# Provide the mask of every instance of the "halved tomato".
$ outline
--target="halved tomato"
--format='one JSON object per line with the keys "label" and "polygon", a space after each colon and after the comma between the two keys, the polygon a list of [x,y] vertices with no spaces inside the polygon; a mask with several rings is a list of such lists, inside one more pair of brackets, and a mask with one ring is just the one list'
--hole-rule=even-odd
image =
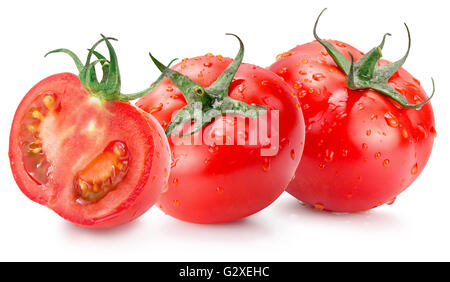
{"label": "halved tomato", "polygon": [[[89,62],[83,67],[74,54],[64,49],[57,50],[71,55],[79,67],[80,77],[70,73],[56,74],[41,81],[29,91],[20,104],[16,112],[11,129],[9,155],[14,178],[24,194],[34,201],[47,206],[66,219],[76,224],[91,227],[111,227],[133,220],[149,209],[156,201],[160,192],[167,183],[168,172],[170,168],[170,150],[163,129],[154,118],[125,101],[134,97],[120,94],[120,78],[118,86],[111,82],[119,75],[115,54],[107,38],[104,39],[110,51],[111,60],[100,59],[109,76],[99,83],[91,79],[95,64]],[[95,45],[89,55],[93,54]]]}

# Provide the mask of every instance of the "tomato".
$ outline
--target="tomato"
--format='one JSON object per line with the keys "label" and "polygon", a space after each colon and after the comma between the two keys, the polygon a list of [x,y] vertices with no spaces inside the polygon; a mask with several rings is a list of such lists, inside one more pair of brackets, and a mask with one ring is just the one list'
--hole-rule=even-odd
{"label": "tomato", "polygon": [[[155,62],[167,77],[152,92],[137,101],[137,106],[150,113],[166,128],[172,152],[172,165],[168,188],[162,194],[159,200],[159,206],[166,214],[185,221],[197,223],[215,223],[233,221],[253,214],[268,206],[284,191],[294,174],[302,154],[304,137],[304,123],[302,113],[290,87],[272,72],[250,64],[241,64],[243,53],[243,44],[235,60],[217,55],[208,54],[183,60],[171,69],[167,69],[154,58]],[[201,104],[202,99],[206,99],[203,107],[217,109],[212,120],[190,123],[191,117],[180,121],[176,118],[193,104],[192,99]],[[240,111],[226,111],[225,103],[231,103],[238,108],[254,109],[258,114],[250,115]],[[269,140],[257,138],[254,143],[250,140],[263,131],[266,125],[269,133]],[[172,126],[177,120],[182,132],[192,132],[182,137],[178,136],[176,126]],[[260,127],[249,125],[259,121]],[[198,122],[204,127],[195,127]]]}
{"label": "tomato", "polygon": [[[436,134],[433,110],[431,104],[427,102],[427,96],[419,81],[401,67],[407,55],[391,65],[387,60],[379,60],[384,41],[363,57],[363,53],[346,43],[334,40],[322,41],[313,30],[318,40],[298,46],[278,56],[276,62],[268,68],[281,77],[294,88],[302,106],[306,127],[305,150],[294,179],[286,190],[298,199],[319,209],[342,212],[356,212],[370,209],[385,203],[392,203],[397,195],[407,188],[418,176],[424,168],[430,155]],[[377,81],[382,75],[384,81]]]}
{"label": "tomato", "polygon": [[[119,92],[118,85],[110,84],[106,88],[104,83],[111,83],[111,79],[95,84],[96,80],[87,79],[81,74],[88,73],[90,79],[95,63],[82,65],[74,54],[64,48],[63,52],[70,53],[81,70],[80,78],[70,73],[57,74],[44,79],[33,87],[22,100],[15,114],[10,135],[9,157],[14,178],[22,192],[32,200],[48,207],[64,218],[78,225],[97,228],[114,226],[128,222],[140,216],[154,204],[167,181],[167,175],[170,168],[170,151],[163,129],[154,118],[126,102],[127,97]],[[114,52],[107,38],[105,38],[113,58],[107,62],[102,59],[104,66],[115,82],[119,75]],[[108,96],[104,93],[108,90]]]}

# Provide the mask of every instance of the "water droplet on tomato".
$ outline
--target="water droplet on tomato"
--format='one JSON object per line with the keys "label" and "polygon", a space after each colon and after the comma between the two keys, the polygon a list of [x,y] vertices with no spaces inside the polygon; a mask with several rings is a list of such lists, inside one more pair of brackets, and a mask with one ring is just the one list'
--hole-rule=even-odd
{"label": "water droplet on tomato", "polygon": [[338,119],[342,119],[347,116],[347,113],[345,112],[338,112],[340,113],[336,114],[336,118]]}
{"label": "water droplet on tomato", "polygon": [[172,182],[174,185],[178,185],[179,181],[179,179],[178,178],[174,178]]}
{"label": "water droplet on tomato", "polygon": [[372,114],[370,117],[371,120],[375,120],[379,117],[375,114]]}
{"label": "water droplet on tomato", "polygon": [[317,145],[318,147],[319,145],[319,147],[323,145],[324,141],[323,139],[320,139]]}
{"label": "water droplet on tomato", "polygon": [[320,165],[319,163],[319,169],[324,169],[325,168],[325,164],[321,163]]}
{"label": "water droplet on tomato", "polygon": [[264,159],[263,157],[263,167],[262,167],[265,172],[269,171],[270,169],[270,162],[269,158],[265,157]]}
{"label": "water droplet on tomato", "polygon": [[212,66],[212,62],[205,62],[203,65],[203,66],[208,67],[208,68]]}
{"label": "water droplet on tomato", "polygon": [[383,166],[386,167],[388,166],[390,162],[389,159],[385,159],[383,162]]}
{"label": "water droplet on tomato", "polygon": [[283,53],[282,53],[276,56],[276,60],[278,60],[282,58],[291,56],[293,54],[290,52],[285,52]]}
{"label": "water droplet on tomato", "polygon": [[371,130],[369,129],[367,130],[366,131],[366,135],[369,136],[371,135]]}
{"label": "water droplet on tomato", "polygon": [[149,113],[151,114],[161,111],[163,108],[163,103],[158,103],[160,104],[156,106],[151,108],[150,109]]}
{"label": "water droplet on tomato", "polygon": [[320,81],[326,78],[324,74],[320,73],[315,73],[317,74],[313,74],[312,78],[317,81]]}
{"label": "water droplet on tomato", "polygon": [[211,153],[216,153],[218,150],[219,149],[217,145],[215,143],[212,145],[208,146],[208,151]]}
{"label": "water droplet on tomato", "polygon": [[179,205],[180,207],[180,202],[178,200],[174,200],[173,203],[174,205],[178,207]]}
{"label": "water droplet on tomato", "polygon": [[425,138],[429,137],[428,136],[428,134],[424,127],[422,125],[418,125],[417,128],[422,134],[424,137]]}
{"label": "water droplet on tomato", "polygon": [[173,87],[169,85],[168,87],[167,85],[166,91],[169,92],[173,92],[174,88],[173,90]]}
{"label": "water droplet on tomato", "polygon": [[269,81],[265,80],[263,80],[259,83],[264,86],[269,85]]}
{"label": "water droplet on tomato", "polygon": [[368,149],[368,145],[366,143],[362,143],[362,148],[363,150],[367,150]]}
{"label": "water droplet on tomato", "polygon": [[179,159],[177,158],[173,158],[171,162],[171,168],[174,168],[176,165]]}
{"label": "water droplet on tomato", "polygon": [[396,197],[394,197],[394,198],[390,200],[387,202],[386,203],[387,205],[391,205],[394,204],[394,203],[396,199]]}
{"label": "water droplet on tomato", "polygon": [[324,209],[324,205],[320,203],[316,203],[315,205],[314,203],[314,208],[319,211],[323,211]]}
{"label": "water droplet on tomato", "polygon": [[246,88],[247,87],[243,84],[240,84],[238,87],[238,92],[242,94],[243,92],[244,94],[244,92]]}
{"label": "water droplet on tomato", "polygon": [[412,176],[413,175],[417,174],[418,170],[418,164],[417,163],[412,167],[411,172]]}
{"label": "water droplet on tomato", "polygon": [[415,104],[423,102],[422,98],[420,96],[416,95],[413,97],[415,103],[417,103]]}
{"label": "water droplet on tomato", "polygon": [[224,188],[220,186],[219,185],[216,189],[217,192],[222,193],[224,192]]}
{"label": "water droplet on tomato", "polygon": [[166,181],[163,185],[163,189],[162,189],[161,193],[166,193],[169,189],[168,183]]}
{"label": "water droplet on tomato", "polygon": [[347,45],[341,42],[337,42],[336,45],[343,48],[347,47]]}
{"label": "water droplet on tomato", "polygon": [[302,88],[303,86],[304,85],[300,82],[295,82],[293,85],[294,89],[298,90]]}
{"label": "water droplet on tomato", "polygon": [[376,152],[378,153],[375,153],[374,157],[376,158],[374,159],[379,159],[381,157],[381,153],[380,152]]}
{"label": "water droplet on tomato", "polygon": [[390,112],[386,112],[384,116],[386,121],[388,124],[390,126],[395,128],[398,127],[399,123],[397,117],[395,116]]}
{"label": "water droplet on tomato", "polygon": [[295,152],[292,148],[290,155],[291,155],[291,159],[294,160],[295,160]]}
{"label": "water droplet on tomato", "polygon": [[342,151],[342,155],[343,157],[347,157],[348,155],[348,150],[347,149],[343,149]]}
{"label": "water droplet on tomato", "polygon": [[334,158],[334,151],[332,150],[326,149],[325,152],[325,161],[328,162],[332,162]]}
{"label": "water droplet on tomato", "polygon": [[433,125],[430,129],[430,132],[434,139],[435,137],[436,139],[437,133],[437,132],[434,126]]}
{"label": "water droplet on tomato", "polygon": [[408,138],[409,135],[406,129],[404,127],[402,130],[402,135],[404,138]]}

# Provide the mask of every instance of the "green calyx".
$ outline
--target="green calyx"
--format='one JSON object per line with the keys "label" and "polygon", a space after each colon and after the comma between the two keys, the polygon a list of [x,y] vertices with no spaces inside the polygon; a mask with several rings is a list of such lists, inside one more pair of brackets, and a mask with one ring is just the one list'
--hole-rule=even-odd
{"label": "green calyx", "polygon": [[313,33],[315,38],[327,51],[341,70],[347,75],[347,87],[352,90],[372,89],[391,98],[404,107],[415,109],[419,108],[428,102],[433,97],[435,90],[434,80],[432,79],[433,90],[431,96],[424,102],[417,104],[412,104],[402,95],[388,84],[390,77],[397,72],[407,59],[411,45],[411,39],[409,29],[405,23],[409,41],[407,51],[405,55],[400,60],[380,67],[378,63],[382,56],[382,49],[384,45],[386,37],[392,34],[386,33],[383,37],[382,42],[377,46],[364,55],[356,62],[354,62],[353,54],[349,53],[351,61],[341,53],[330,43],[318,37],[316,31],[317,25],[321,15],[326,9],[319,14],[314,26]]}
{"label": "green calyx", "polygon": [[192,129],[187,133],[177,131],[176,133],[181,136],[190,136],[201,129],[216,117],[223,114],[240,114],[252,118],[256,118],[262,115],[266,112],[266,108],[259,105],[249,105],[243,102],[228,97],[228,93],[230,85],[243,59],[244,51],[244,46],[240,38],[233,34],[227,34],[235,37],[239,40],[240,48],[238,53],[233,61],[217,79],[213,84],[206,88],[178,72],[165,66],[150,54],[152,60],[160,71],[180,89],[187,103],[187,105],[180,110],[171,121],[166,129],[166,135],[169,136],[183,123],[191,121],[195,121]]}
{"label": "green calyx", "polygon": [[[101,35],[103,38],[98,41],[88,50],[89,52],[87,56],[86,63],[83,65],[81,61],[75,53],[67,49],[61,48],[48,52],[45,56],[52,53],[64,53],[69,55],[73,60],[79,72],[79,78],[81,82],[91,94],[98,97],[103,100],[110,101],[114,100],[125,101],[130,101],[139,98],[143,96],[152,90],[161,82],[165,75],[161,75],[152,85],[152,86],[139,92],[131,94],[123,94],[120,92],[121,88],[121,81],[117,58],[115,51],[110,42],[110,40],[118,41],[117,39]],[[109,60],[95,50],[98,45],[103,42],[105,42],[109,53]],[[103,75],[101,81],[98,80],[95,67],[99,63],[101,63]],[[93,54],[97,59],[91,62]]]}

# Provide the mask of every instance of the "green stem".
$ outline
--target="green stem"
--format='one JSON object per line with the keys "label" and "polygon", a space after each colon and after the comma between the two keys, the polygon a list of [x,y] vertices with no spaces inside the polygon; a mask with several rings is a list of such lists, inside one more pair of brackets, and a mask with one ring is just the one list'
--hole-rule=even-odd
{"label": "green stem", "polygon": [[244,53],[244,46],[241,40],[237,35],[231,34],[227,34],[235,37],[239,40],[240,47],[235,59],[231,62],[222,74],[218,77],[216,81],[206,88],[180,73],[165,66],[160,62],[150,53],[150,57],[159,70],[180,89],[187,103],[170,122],[166,129],[166,135],[169,136],[182,124],[189,121],[195,121],[194,127],[190,132],[186,133],[177,131],[176,133],[181,136],[189,136],[200,130],[217,116],[228,113],[239,114],[252,118],[256,118],[266,113],[265,107],[257,105],[252,106],[240,101],[228,97],[228,93],[230,85],[243,59]]}
{"label": "green stem", "polygon": [[351,60],[348,59],[330,43],[322,39],[318,36],[316,31],[319,20],[321,16],[326,9],[323,9],[316,20],[313,30],[313,34],[317,41],[326,49],[337,65],[347,76],[347,88],[355,90],[371,89],[389,97],[396,101],[403,107],[417,109],[429,102],[435,92],[434,80],[432,78],[433,89],[432,93],[426,101],[418,104],[412,104],[403,96],[397,91],[389,85],[388,81],[398,70],[404,63],[408,57],[411,45],[411,38],[408,26],[405,24],[408,36],[408,47],[404,56],[399,60],[390,64],[379,66],[379,61],[382,56],[382,49],[384,46],[386,37],[391,35],[388,33],[385,34],[381,43],[364,55],[355,63],[353,55],[349,53]]}
{"label": "green stem", "polygon": [[[73,60],[79,72],[79,77],[80,81],[92,95],[97,96],[103,100],[108,101],[113,101],[117,100],[122,101],[130,101],[141,97],[153,90],[162,80],[165,76],[163,74],[148,88],[138,92],[130,94],[123,94],[120,92],[121,86],[121,80],[117,57],[114,49],[110,41],[111,40],[117,41],[117,39],[101,35],[102,39],[98,40],[89,50],[84,66],[78,56],[73,52],[64,48],[58,49],[48,52],[45,56],[54,53],[64,53],[70,56]],[[109,53],[109,60],[95,50],[100,43],[105,42]],[[97,63],[101,63],[103,75],[99,83],[95,67]],[[90,61],[93,55],[98,59],[92,62]],[[172,60],[169,65],[170,66],[174,60]]]}

